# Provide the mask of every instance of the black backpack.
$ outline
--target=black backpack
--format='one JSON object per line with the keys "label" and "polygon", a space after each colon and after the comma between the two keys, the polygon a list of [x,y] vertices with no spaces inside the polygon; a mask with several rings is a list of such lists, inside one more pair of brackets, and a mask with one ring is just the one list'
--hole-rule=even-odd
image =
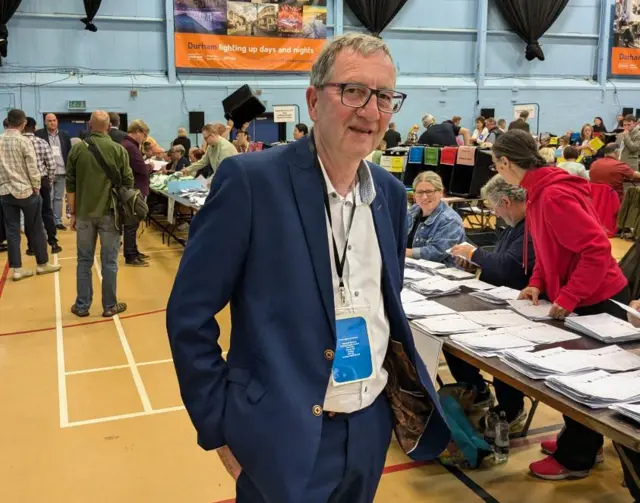
{"label": "black backpack", "polygon": [[111,194],[115,216],[115,225],[118,230],[122,230],[122,226],[136,226],[147,217],[148,211],[148,207],[143,197],[138,189],[125,187],[121,186],[121,177],[116,175],[117,172],[109,166],[95,143],[91,137],[87,137],[84,142],[103,170],[111,183]]}

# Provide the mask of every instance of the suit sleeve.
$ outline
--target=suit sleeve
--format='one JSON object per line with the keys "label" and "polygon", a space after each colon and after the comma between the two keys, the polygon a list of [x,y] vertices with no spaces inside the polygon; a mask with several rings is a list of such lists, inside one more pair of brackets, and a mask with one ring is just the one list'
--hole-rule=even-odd
{"label": "suit sleeve", "polygon": [[[566,249],[578,255],[578,262],[566,285],[561,289],[557,298],[549,300],[572,312],[580,301],[593,295],[594,291],[602,284],[607,270],[603,265],[608,263],[611,258],[611,245],[600,223],[593,216],[589,214],[575,198],[562,194],[556,194],[553,198],[549,197],[544,208],[544,216],[556,240]],[[571,221],[571,225],[566,224]]]}
{"label": "suit sleeve", "polygon": [[449,256],[445,251],[453,246],[464,241],[465,235],[464,228],[459,220],[451,218],[441,218],[440,221],[434,224],[436,227],[427,245],[417,248],[412,249],[413,258],[441,262]]}
{"label": "suit sleeve", "polygon": [[519,237],[502,253],[489,252],[479,248],[473,254],[472,261],[482,268],[482,280],[489,283],[500,286],[513,280],[513,278],[524,275],[524,269],[522,263],[524,243],[524,237]]}
{"label": "suit sleeve", "polygon": [[229,303],[241,275],[250,239],[251,209],[250,187],[246,173],[240,164],[230,159],[223,163],[213,182],[210,194],[205,204],[193,220],[188,241],[169,300],[167,312],[167,329],[183,401],[198,434],[198,444],[207,451],[226,445],[223,429],[223,418],[226,398],[227,368],[219,343],[220,329],[214,317]]}
{"label": "suit sleeve", "polygon": [[397,228],[399,232],[397,236],[398,241],[397,246],[400,270],[401,283],[398,289],[402,290],[404,279],[404,271],[406,255],[406,248],[408,231],[407,226],[408,226],[407,209],[407,196],[406,191],[404,189],[400,199],[401,203],[399,214],[399,220],[397,223]]}

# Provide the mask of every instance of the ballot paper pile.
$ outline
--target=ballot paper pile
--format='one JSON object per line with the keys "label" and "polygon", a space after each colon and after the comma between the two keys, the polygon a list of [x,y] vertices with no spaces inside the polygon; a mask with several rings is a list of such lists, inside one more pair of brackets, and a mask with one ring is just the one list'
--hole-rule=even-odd
{"label": "ballot paper pile", "polygon": [[469,311],[460,313],[465,317],[486,328],[497,328],[512,327],[522,325],[527,325],[531,323],[529,320],[510,310],[506,309],[495,309],[497,310],[475,311]]}
{"label": "ballot paper pile", "polygon": [[209,188],[204,187],[196,189],[194,188],[184,189],[180,191],[180,195],[188,200],[196,206],[201,207],[203,206],[209,194]]}
{"label": "ballot paper pile", "polygon": [[406,267],[414,269],[425,272],[432,272],[436,270],[446,268],[446,266],[442,263],[425,260],[420,259],[406,258],[405,263]]}
{"label": "ballot paper pile", "polygon": [[551,303],[545,300],[540,300],[538,305],[534,305],[533,301],[526,299],[522,300],[508,300],[507,303],[511,309],[532,321],[540,321],[553,319],[549,315],[552,305]]}
{"label": "ballot paper pile", "polygon": [[605,343],[619,343],[640,340],[640,329],[634,327],[628,322],[615,317],[606,313],[601,314],[567,318],[565,321],[566,326],[583,334]]}
{"label": "ballot paper pile", "polygon": [[456,294],[460,292],[460,288],[458,283],[439,276],[431,276],[427,278],[411,284],[411,289],[426,297],[430,298]]}
{"label": "ballot paper pile", "polygon": [[439,268],[435,270],[437,274],[448,279],[456,280],[460,280],[471,279],[475,278],[475,274],[464,271],[460,269],[454,268]]}
{"label": "ballot paper pile", "polygon": [[485,290],[472,292],[470,295],[478,298],[486,302],[496,305],[506,305],[508,300],[517,300],[520,292],[517,290],[506,287],[499,287],[489,290]]}
{"label": "ballot paper pile", "polygon": [[592,372],[582,373],[575,375],[554,375],[545,379],[545,384],[550,388],[562,394],[579,403],[595,409],[606,408],[614,405],[627,403],[640,402],[640,370],[615,374],[611,374],[603,370],[597,370]]}
{"label": "ballot paper pile", "polygon": [[404,283],[408,285],[415,282],[431,277],[431,274],[422,271],[417,269],[406,268],[404,272]]}
{"label": "ballot paper pile", "polygon": [[433,316],[425,318],[413,320],[412,324],[420,330],[424,331],[429,334],[441,336],[471,332],[481,331],[483,327],[472,321],[466,318],[462,314],[456,313],[442,316]]}
{"label": "ballot paper pile", "polygon": [[640,404],[619,404],[608,407],[611,409],[635,421],[636,422],[640,423]]}
{"label": "ballot paper pile", "polygon": [[433,316],[438,316],[456,314],[456,311],[431,300],[422,300],[420,301],[403,304],[404,309],[407,319],[415,319]]}
{"label": "ballot paper pile", "polygon": [[507,350],[517,349],[521,351],[530,351],[534,349],[534,345],[527,341],[514,336],[509,333],[500,330],[488,331],[473,332],[464,334],[452,334],[449,339],[479,356],[485,357],[500,356]]}
{"label": "ballot paper pile", "polygon": [[591,350],[568,350],[558,347],[535,352],[526,352],[515,350],[506,350],[500,358],[503,362],[514,369],[532,379],[543,379],[556,375],[564,375],[588,372],[599,370],[617,372],[623,372],[640,369],[640,357],[617,346],[614,345]]}

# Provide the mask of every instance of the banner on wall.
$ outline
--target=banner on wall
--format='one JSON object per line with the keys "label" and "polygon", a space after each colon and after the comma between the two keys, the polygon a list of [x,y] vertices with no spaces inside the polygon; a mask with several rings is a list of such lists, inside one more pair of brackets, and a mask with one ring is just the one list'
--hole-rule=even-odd
{"label": "banner on wall", "polygon": [[611,75],[624,76],[640,76],[640,0],[616,0],[614,8],[613,23],[613,40],[611,52]]}
{"label": "banner on wall", "polygon": [[326,38],[327,10],[326,0],[174,0],[175,46],[176,67],[184,69],[210,69],[307,72],[311,70],[312,65],[322,49]]}

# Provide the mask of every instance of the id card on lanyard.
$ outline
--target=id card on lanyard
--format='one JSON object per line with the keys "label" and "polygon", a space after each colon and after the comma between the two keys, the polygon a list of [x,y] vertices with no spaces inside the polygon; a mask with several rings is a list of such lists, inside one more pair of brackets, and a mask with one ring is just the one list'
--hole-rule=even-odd
{"label": "id card on lanyard", "polygon": [[322,181],[325,208],[330,230],[335,266],[339,284],[340,306],[336,306],[336,346],[331,377],[332,385],[339,386],[364,381],[375,377],[375,370],[366,309],[356,309],[347,302],[346,288],[343,278],[350,232],[352,227],[356,209],[355,188],[353,192],[353,201],[349,221],[346,227],[344,249],[341,257],[338,249],[333,230],[332,219],[327,187],[324,175],[315,147],[315,142],[312,131],[311,138],[311,143],[314,147],[315,162]]}

